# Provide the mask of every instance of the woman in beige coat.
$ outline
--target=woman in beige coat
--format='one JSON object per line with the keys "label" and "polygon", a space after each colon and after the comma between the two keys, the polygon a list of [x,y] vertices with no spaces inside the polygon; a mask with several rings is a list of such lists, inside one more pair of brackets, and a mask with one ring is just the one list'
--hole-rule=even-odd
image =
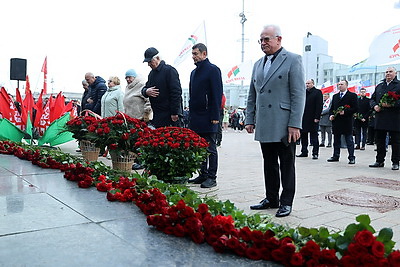
{"label": "woman in beige coat", "polygon": [[147,122],[152,119],[152,111],[150,103],[149,98],[145,98],[141,93],[141,89],[144,87],[145,83],[140,76],[138,76],[135,70],[130,69],[125,73],[125,78],[128,83],[125,90],[125,94],[123,102],[126,114],[131,117],[146,121]]}

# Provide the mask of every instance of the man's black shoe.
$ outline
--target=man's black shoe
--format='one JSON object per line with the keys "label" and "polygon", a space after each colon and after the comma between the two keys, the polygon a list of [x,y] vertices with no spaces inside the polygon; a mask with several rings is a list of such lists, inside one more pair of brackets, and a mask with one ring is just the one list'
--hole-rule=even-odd
{"label": "man's black shoe", "polygon": [[276,204],[272,204],[266,199],[264,199],[258,204],[250,206],[250,209],[255,210],[259,210],[273,208],[277,208],[280,206]]}
{"label": "man's black shoe", "polygon": [[355,159],[350,159],[348,163],[349,164],[355,164]]}
{"label": "man's black shoe", "polygon": [[132,170],[139,170],[144,168],[141,164],[135,163],[132,165]]}
{"label": "man's black shoe", "polygon": [[318,159],[318,155],[313,155],[312,158],[314,160]]}
{"label": "man's black shoe", "polygon": [[399,170],[399,164],[393,164],[392,166],[392,170]]}
{"label": "man's black shoe", "polygon": [[329,162],[337,162],[340,160],[338,158],[332,157],[326,160]]}
{"label": "man's black shoe", "polygon": [[81,149],[76,149],[76,152],[81,152]]}
{"label": "man's black shoe", "polygon": [[208,178],[207,180],[200,184],[202,185],[199,187],[204,188],[211,188],[217,186],[216,180],[214,179]]}
{"label": "man's black shoe", "polygon": [[384,167],[384,163],[382,162],[376,162],[374,163],[369,165],[369,167],[376,168],[380,167]]}
{"label": "man's black shoe", "polygon": [[195,184],[200,184],[207,180],[207,178],[202,176],[199,176],[193,179],[189,179],[189,181],[187,182]]}
{"label": "man's black shoe", "polygon": [[325,145],[324,144],[320,144],[319,147],[325,147]]}
{"label": "man's black shoe", "polygon": [[281,205],[278,210],[276,214],[276,217],[283,217],[287,216],[291,213],[292,209],[292,206],[286,205]]}
{"label": "man's black shoe", "polygon": [[301,153],[301,154],[295,156],[298,157],[308,157],[308,155],[306,154]]}

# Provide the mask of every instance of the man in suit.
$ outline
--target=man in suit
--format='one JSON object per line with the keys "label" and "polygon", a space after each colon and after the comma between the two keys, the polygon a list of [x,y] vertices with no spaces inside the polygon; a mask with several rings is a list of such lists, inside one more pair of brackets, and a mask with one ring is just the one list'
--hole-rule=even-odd
{"label": "man in suit", "polygon": [[192,57],[196,67],[191,73],[189,87],[189,92],[190,96],[189,103],[189,128],[205,139],[209,144],[207,150],[209,155],[205,162],[202,164],[198,178],[189,180],[190,183],[201,184],[201,188],[209,188],[217,186],[216,180],[217,176],[218,160],[218,156],[216,143],[220,117],[220,112],[223,88],[221,72],[219,68],[208,60],[207,55],[207,47],[201,43],[197,43],[192,48]]}
{"label": "man in suit", "polygon": [[[291,212],[295,191],[295,156],[296,142],[299,138],[305,104],[304,75],[301,56],[287,51],[281,46],[282,36],[279,26],[273,25],[267,25],[262,30],[259,42],[265,55],[254,64],[249,91],[245,127],[248,133],[255,133],[255,140],[260,142],[264,163],[264,176],[266,192],[266,197],[258,204],[249,207],[256,210],[274,208],[278,208],[276,215],[278,217],[288,216]],[[280,182],[283,189],[279,197]]]}
{"label": "man in suit", "polygon": [[[365,146],[367,138],[368,120],[369,117],[372,111],[370,105],[370,100],[366,95],[366,89],[361,87],[360,91],[360,95],[358,99],[358,110],[357,114],[359,114],[356,118],[354,123],[355,133],[355,141],[356,145],[355,149],[365,150]],[[360,145],[361,142],[361,147]]]}
{"label": "man in suit", "polygon": [[392,163],[392,170],[399,170],[400,150],[400,100],[392,101],[395,103],[387,103],[382,101],[382,98],[385,93],[392,92],[400,96],[400,83],[396,76],[396,69],[393,67],[388,67],[386,71],[385,78],[382,82],[377,85],[370,101],[371,106],[375,111],[375,131],[377,151],[376,162],[368,166],[371,167],[384,167],[386,152],[385,142],[387,134],[389,134],[391,147],[392,147],[392,155],[391,159]]}
{"label": "man in suit", "polygon": [[339,92],[334,95],[332,99],[332,104],[330,110],[330,119],[332,122],[332,127],[334,138],[334,147],[333,156],[326,161],[331,162],[335,162],[339,161],[340,156],[341,140],[341,136],[343,135],[347,144],[349,164],[355,164],[353,132],[353,116],[356,111],[357,113],[357,95],[347,90],[348,86],[348,80],[343,80],[338,83]]}
{"label": "man in suit", "polygon": [[318,159],[319,151],[318,130],[319,122],[322,110],[323,103],[323,99],[322,92],[314,87],[314,79],[306,80],[306,100],[304,112],[302,121],[301,138],[301,154],[297,155],[297,157],[308,157],[308,136],[310,136],[310,142],[313,147],[312,152],[312,159]]}

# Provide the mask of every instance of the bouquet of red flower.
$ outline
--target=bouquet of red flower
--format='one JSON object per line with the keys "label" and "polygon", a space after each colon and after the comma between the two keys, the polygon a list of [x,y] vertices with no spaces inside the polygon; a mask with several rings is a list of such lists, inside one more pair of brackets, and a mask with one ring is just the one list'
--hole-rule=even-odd
{"label": "bouquet of red flower", "polygon": [[74,138],[80,141],[85,140],[87,140],[88,131],[87,127],[98,119],[92,116],[77,116],[71,120],[66,123],[66,130],[73,133],[73,138]]}
{"label": "bouquet of red flower", "polygon": [[345,111],[345,110],[350,108],[350,105],[343,105],[345,106],[340,106],[335,110],[333,111],[335,119],[336,118],[337,114],[338,116],[341,111]]}
{"label": "bouquet of red flower", "polygon": [[[139,137],[135,145],[139,148],[140,156],[146,169],[152,174],[157,176],[158,179],[168,182],[178,180],[187,181],[200,167],[202,163],[207,157],[207,150],[208,144],[205,139],[200,136],[190,129],[177,127],[165,127],[152,130]],[[180,181],[174,181],[179,183]]]}
{"label": "bouquet of red flower", "polygon": [[387,104],[390,106],[394,106],[395,103],[400,99],[400,95],[393,91],[390,91],[386,93],[381,97],[379,104],[380,105],[378,106],[382,108],[382,104],[386,103]]}
{"label": "bouquet of red flower", "polygon": [[87,137],[89,141],[95,143],[96,147],[104,148],[107,147],[112,151],[123,151],[127,153],[130,152],[136,152],[135,142],[137,141],[138,137],[142,135],[150,130],[145,122],[143,122],[138,119],[132,118],[123,113],[119,113],[114,116],[93,121],[87,128],[88,132]]}

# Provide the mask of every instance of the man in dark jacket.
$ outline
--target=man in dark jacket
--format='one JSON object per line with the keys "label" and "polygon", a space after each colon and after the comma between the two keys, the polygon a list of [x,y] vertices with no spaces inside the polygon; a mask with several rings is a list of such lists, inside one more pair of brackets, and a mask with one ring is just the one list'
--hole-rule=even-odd
{"label": "man in dark jacket", "polygon": [[101,115],[101,99],[104,94],[107,90],[107,86],[105,81],[102,77],[98,76],[94,76],[94,74],[90,72],[89,72],[85,74],[85,80],[88,82],[89,86],[89,90],[90,92],[89,97],[87,101],[86,108],[98,114],[99,115]]}
{"label": "man in dark jacket", "polygon": [[310,140],[313,147],[312,155],[314,159],[318,159],[319,151],[318,130],[320,117],[322,112],[323,100],[322,92],[314,87],[314,79],[306,80],[306,100],[302,122],[301,137],[301,146],[302,144],[301,153],[296,157],[308,157],[308,132],[310,135]]}
{"label": "man in dark jacket", "polygon": [[[377,151],[376,162],[368,166],[371,167],[384,167],[386,152],[385,142],[387,134],[389,134],[391,147],[392,147],[392,155],[391,159],[392,163],[392,170],[399,170],[400,150],[400,100],[386,101],[382,99],[384,95],[390,92],[398,98],[400,97],[400,83],[396,76],[396,69],[393,67],[388,67],[386,71],[386,78],[382,82],[377,85],[371,98],[370,105],[375,111],[375,131]],[[392,102],[394,103],[387,103]]]}
{"label": "man in dark jacket", "polygon": [[[370,100],[366,95],[366,89],[361,87],[360,91],[360,95],[358,99],[358,111],[356,114],[355,123],[354,121],[355,135],[355,141],[356,145],[355,149],[365,150],[365,146],[367,138],[368,120],[369,117],[372,111],[370,105]],[[361,142],[361,147],[360,145]]]}
{"label": "man in dark jacket", "polygon": [[218,155],[216,145],[216,137],[218,130],[223,89],[221,71],[216,65],[210,63],[207,57],[207,48],[203,43],[198,43],[192,47],[192,55],[196,68],[191,73],[189,88],[190,99],[189,100],[189,108],[190,112],[189,121],[189,128],[197,133],[209,143],[207,150],[209,153],[207,160],[203,163],[198,177],[188,181],[193,183],[200,184],[202,188],[210,188],[216,186],[217,171],[218,163]]}
{"label": "man in dark jacket", "polygon": [[341,144],[341,137],[343,134],[347,145],[348,153],[349,164],[355,164],[354,148],[353,131],[353,120],[354,113],[358,111],[357,102],[357,95],[354,93],[347,90],[348,86],[348,80],[343,80],[338,83],[339,92],[334,95],[332,99],[332,103],[329,114],[330,114],[330,119],[332,122],[332,128],[334,136],[334,147],[333,156],[326,161],[331,162],[335,162],[339,161]]}
{"label": "man in dark jacket", "polygon": [[88,108],[86,107],[88,103],[87,100],[89,98],[90,94],[89,87],[89,83],[85,80],[82,81],[82,86],[84,90],[84,92],[82,96],[81,104],[80,108],[78,112],[80,115],[80,112]]}
{"label": "man in dark jacket", "polygon": [[178,73],[175,68],[165,63],[161,58],[157,49],[152,46],[145,51],[144,56],[145,58],[143,62],[147,62],[149,67],[152,69],[148,76],[148,80],[142,91],[142,96],[149,97],[153,113],[152,125],[157,128],[168,126],[176,126],[181,127],[183,114],[182,103],[182,91]]}

